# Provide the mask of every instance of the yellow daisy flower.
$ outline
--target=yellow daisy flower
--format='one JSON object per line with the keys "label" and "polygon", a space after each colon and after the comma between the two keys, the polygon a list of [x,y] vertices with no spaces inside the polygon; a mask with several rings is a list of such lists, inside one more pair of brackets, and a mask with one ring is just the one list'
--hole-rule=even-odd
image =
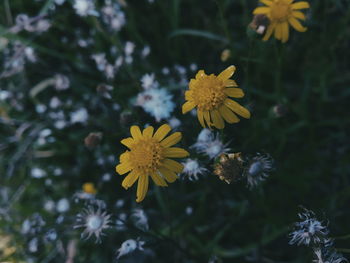
{"label": "yellow daisy flower", "polygon": [[200,124],[204,127],[206,127],[206,123],[209,127],[213,126],[219,129],[223,129],[225,125],[224,120],[229,123],[236,123],[240,121],[236,114],[248,119],[250,118],[250,112],[245,108],[228,97],[241,98],[245,95],[242,89],[236,88],[238,86],[234,80],[230,79],[235,70],[235,66],[229,66],[217,76],[213,74],[207,75],[202,69],[196,74],[195,79],[191,79],[189,85],[189,90],[185,92],[185,97],[186,101],[182,107],[183,115],[197,106],[197,114]]}
{"label": "yellow daisy flower", "polygon": [[304,1],[293,3],[294,0],[261,0],[259,1],[267,6],[257,7],[252,13],[256,15],[262,14],[267,16],[270,22],[265,35],[263,39],[265,41],[269,39],[273,32],[276,39],[281,40],[284,44],[289,38],[289,24],[296,30],[300,32],[304,32],[308,29],[302,26],[298,19],[302,20],[306,19],[305,15],[298,10],[310,8],[309,3]]}
{"label": "yellow daisy flower", "polygon": [[164,123],[154,134],[154,128],[150,126],[143,130],[142,133],[138,126],[132,126],[130,129],[131,137],[121,140],[121,143],[130,149],[120,155],[120,164],[116,166],[116,171],[121,175],[129,173],[122,182],[122,186],[127,189],[133,185],[138,179],[137,194],[136,202],[140,202],[145,198],[148,188],[150,176],[156,185],[165,187],[168,183],[172,183],[178,178],[176,174],[182,172],[183,168],[183,165],[169,158],[182,158],[190,155],[187,151],[181,148],[171,147],[180,141],[182,137],[181,132],[176,132],[167,137],[166,137],[172,128],[168,125]]}

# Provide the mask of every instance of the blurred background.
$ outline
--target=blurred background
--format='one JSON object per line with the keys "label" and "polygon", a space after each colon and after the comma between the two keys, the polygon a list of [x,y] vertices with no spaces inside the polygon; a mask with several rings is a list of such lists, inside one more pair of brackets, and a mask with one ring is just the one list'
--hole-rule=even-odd
{"label": "blurred background", "polygon": [[[336,250],[349,258],[350,248],[349,204],[350,198],[350,121],[348,110],[350,95],[350,0],[329,0],[309,1],[311,8],[305,10],[307,31],[303,34],[292,29],[289,41],[283,44],[273,38],[265,43],[250,25],[258,2],[251,0],[49,0],[1,0],[0,8],[0,262],[234,262],[313,262],[313,250],[306,246],[289,245],[289,235],[302,207],[312,210],[329,230]],[[237,69],[233,77],[247,95],[238,102],[251,110],[252,117],[237,124],[226,125],[224,130],[216,132],[222,152],[241,152],[247,156],[254,156],[258,153],[269,154],[274,160],[274,167],[266,180],[253,189],[247,188],[244,179],[228,185],[213,173],[219,154],[212,158],[192,147],[202,129],[194,114],[182,115],[181,110],[189,80],[202,68],[207,73],[218,74],[230,65],[235,65]],[[123,177],[114,172],[121,153],[126,150],[119,140],[129,136],[130,125],[159,127],[164,122],[183,134],[182,147],[190,150],[191,157],[203,168],[197,177],[185,172],[179,175],[181,179],[165,188],[159,188],[152,184],[145,200],[140,204],[135,202],[135,186],[126,191],[120,186]],[[103,211],[111,217],[99,244],[92,238],[85,240],[79,236],[85,230],[77,225],[77,217],[84,216],[83,210],[92,206],[97,211]]]}

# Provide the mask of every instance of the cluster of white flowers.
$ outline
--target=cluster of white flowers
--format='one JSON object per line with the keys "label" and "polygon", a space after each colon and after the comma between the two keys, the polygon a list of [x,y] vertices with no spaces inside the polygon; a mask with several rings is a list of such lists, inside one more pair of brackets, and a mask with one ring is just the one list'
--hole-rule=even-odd
{"label": "cluster of white flowers", "polygon": [[33,33],[39,33],[39,34],[47,31],[51,26],[51,24],[49,20],[45,19],[44,18],[43,16],[39,16],[30,18],[27,14],[18,14],[16,18],[16,24],[10,30],[10,32],[15,33],[17,33],[23,30]]}
{"label": "cluster of white flowers", "polygon": [[102,7],[101,11],[102,19],[106,25],[110,27],[112,31],[120,31],[123,26],[125,25],[126,21],[125,15],[123,11],[121,10],[119,5],[116,3],[111,3],[111,1],[107,1],[105,6]]}

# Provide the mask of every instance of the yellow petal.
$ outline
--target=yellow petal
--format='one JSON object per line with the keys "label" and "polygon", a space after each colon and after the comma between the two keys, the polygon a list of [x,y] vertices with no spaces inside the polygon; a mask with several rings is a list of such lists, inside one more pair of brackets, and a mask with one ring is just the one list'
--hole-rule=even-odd
{"label": "yellow petal", "polygon": [[236,82],[237,81],[231,80],[233,79],[229,79],[225,81],[225,86],[228,87],[237,87],[238,86]]}
{"label": "yellow petal", "polygon": [[293,11],[292,13],[292,17],[293,16],[298,19],[305,20],[306,20],[306,18],[305,14],[301,13],[303,12],[297,11]]}
{"label": "yellow petal", "polygon": [[272,3],[272,1],[268,0],[260,0],[260,2],[268,6],[270,6]]}
{"label": "yellow petal", "polygon": [[193,109],[196,105],[195,106],[194,102],[190,101],[188,101],[184,103],[182,107],[182,113],[185,114]]}
{"label": "yellow petal", "polygon": [[120,174],[121,175],[122,175],[130,171],[132,168],[129,164],[123,163],[122,163],[116,166],[116,172]]}
{"label": "yellow petal", "polygon": [[219,109],[219,111],[224,119],[225,119],[226,122],[231,123],[236,123],[240,121],[240,119],[228,108],[224,105],[222,105]]}
{"label": "yellow petal", "polygon": [[154,138],[158,141],[160,141],[170,132],[171,128],[168,124],[163,124],[155,133],[153,137]]}
{"label": "yellow petal", "polygon": [[268,26],[265,36],[263,37],[263,41],[267,41],[271,36],[275,28],[276,24],[272,24]]}
{"label": "yellow petal", "polygon": [[130,137],[122,140],[121,139],[121,143],[126,146],[130,149],[130,148],[134,142],[134,139]]}
{"label": "yellow petal", "polygon": [[154,128],[151,126],[149,126],[143,130],[143,136],[146,138],[151,138],[153,135]]}
{"label": "yellow petal", "polygon": [[181,132],[176,132],[172,134],[166,138],[162,141],[161,142],[160,144],[164,147],[166,148],[171,146],[177,143],[181,140],[182,136]]}
{"label": "yellow petal", "polygon": [[151,177],[155,184],[159,186],[164,186],[162,187],[168,186],[164,179],[158,174],[151,174]]}
{"label": "yellow petal", "polygon": [[132,127],[131,125],[130,131],[132,136],[135,140],[143,138],[142,137],[142,135],[139,127],[135,125],[133,125]]}
{"label": "yellow petal", "polygon": [[284,43],[288,41],[289,37],[289,26],[287,22],[284,22],[284,24],[283,22],[281,26],[282,30],[282,42]]}
{"label": "yellow petal", "polygon": [[159,170],[167,181],[170,183],[172,183],[178,179],[178,176],[173,172],[165,168],[161,167],[160,166]]}
{"label": "yellow petal", "polygon": [[143,201],[145,197],[148,190],[149,179],[148,177],[150,176],[146,175],[141,175],[139,178],[138,182],[137,191],[137,197],[136,202],[140,202]]}
{"label": "yellow petal", "polygon": [[175,161],[170,159],[164,159],[162,162],[162,166],[163,166],[168,169],[177,173],[179,173],[183,171],[184,166],[178,162]]}
{"label": "yellow petal", "polygon": [[119,158],[121,163],[126,162],[128,162],[129,158],[129,151],[125,151],[127,152],[122,153]]}
{"label": "yellow petal", "polygon": [[305,27],[303,27],[299,21],[293,17],[290,17],[289,20],[288,20],[292,27],[296,30],[300,32],[304,32],[308,29]]}
{"label": "yellow petal", "polygon": [[310,7],[310,6],[308,2],[299,2],[292,4],[292,8],[293,10],[306,9]]}
{"label": "yellow petal", "polygon": [[282,36],[282,28],[280,23],[279,22],[276,26],[275,33],[275,38],[279,40],[281,40]]}
{"label": "yellow petal", "polygon": [[225,125],[223,120],[221,116],[217,110],[212,110],[211,112],[210,110],[211,117],[213,121],[215,127],[219,129],[223,129]]}
{"label": "yellow petal", "polygon": [[209,127],[213,125],[212,124],[210,117],[209,111],[204,111],[203,114],[205,121]]}
{"label": "yellow petal", "polygon": [[245,118],[249,119],[250,117],[250,112],[245,108],[236,102],[230,99],[226,99],[224,102],[225,105],[230,109],[239,115]]}
{"label": "yellow petal", "polygon": [[232,65],[230,66],[220,73],[217,77],[217,78],[222,80],[225,81],[229,79],[234,73],[236,68],[234,68],[236,67]]}
{"label": "yellow petal", "polygon": [[206,75],[204,71],[205,70],[199,70],[195,77],[197,79],[202,77]]}
{"label": "yellow petal", "polygon": [[187,90],[186,92],[185,90],[185,99],[187,100],[191,100],[192,98],[192,91],[191,90]]}
{"label": "yellow petal", "polygon": [[224,91],[226,95],[231,96],[229,97],[240,98],[244,97],[244,93],[242,89],[238,88],[226,88]]}
{"label": "yellow petal", "polygon": [[268,7],[257,7],[253,12],[253,14],[257,15],[258,14],[268,14],[270,12],[270,8]]}
{"label": "yellow petal", "polygon": [[197,110],[197,116],[200,123],[203,128],[204,128],[206,127],[204,121],[204,116],[202,111],[201,110]]}
{"label": "yellow petal", "polygon": [[165,148],[163,152],[164,153],[164,157],[175,158],[182,158],[190,155],[189,154],[186,150],[185,150],[181,148],[175,147],[171,147],[173,148]]}
{"label": "yellow petal", "polygon": [[135,172],[130,172],[124,179],[122,182],[122,187],[126,189],[127,189],[133,185],[136,181],[138,177],[138,174]]}

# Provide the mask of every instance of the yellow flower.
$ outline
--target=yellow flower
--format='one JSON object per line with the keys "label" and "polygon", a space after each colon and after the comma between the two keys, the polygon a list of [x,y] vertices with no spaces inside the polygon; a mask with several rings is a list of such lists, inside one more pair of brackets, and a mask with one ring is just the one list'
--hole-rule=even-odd
{"label": "yellow flower", "polygon": [[183,115],[197,106],[197,114],[200,124],[204,127],[206,127],[206,123],[209,127],[213,126],[219,129],[223,129],[225,125],[224,120],[229,123],[236,123],[240,121],[236,114],[248,119],[250,116],[250,112],[239,104],[227,97],[241,98],[245,95],[242,89],[236,88],[238,86],[235,81],[230,79],[235,70],[235,66],[230,66],[217,76],[213,74],[207,76],[203,70],[201,70],[196,74],[195,79],[191,79],[189,85],[189,89],[185,94],[186,101],[182,108]]}
{"label": "yellow flower", "polygon": [[93,183],[89,182],[88,183],[84,183],[82,187],[84,192],[90,194],[96,194],[97,192],[97,191]]}
{"label": "yellow flower", "polygon": [[125,178],[122,183],[122,185],[126,190],[133,185],[138,179],[137,192],[137,197],[136,202],[141,202],[145,197],[148,189],[149,181],[149,177],[151,177],[156,185],[166,187],[167,183],[172,183],[178,178],[176,174],[182,172],[183,168],[183,165],[168,158],[182,158],[188,156],[188,152],[181,148],[171,147],[180,141],[182,136],[180,132],[176,132],[167,137],[166,137],[172,128],[168,125],[164,123],[154,134],[154,128],[150,126],[144,129],[142,133],[138,126],[132,126],[130,129],[131,137],[121,140],[121,143],[130,149],[120,155],[120,164],[116,166],[116,171],[121,175],[130,172]]}
{"label": "yellow flower", "polygon": [[265,35],[263,39],[265,41],[269,39],[273,32],[276,39],[281,40],[283,43],[287,41],[289,37],[289,24],[296,30],[300,32],[305,32],[307,29],[301,25],[298,19],[305,20],[306,18],[304,14],[298,10],[310,8],[309,3],[304,1],[293,3],[294,0],[259,0],[267,6],[257,7],[253,12],[253,14],[257,15],[259,14],[266,15],[270,21],[270,23],[268,27]]}

